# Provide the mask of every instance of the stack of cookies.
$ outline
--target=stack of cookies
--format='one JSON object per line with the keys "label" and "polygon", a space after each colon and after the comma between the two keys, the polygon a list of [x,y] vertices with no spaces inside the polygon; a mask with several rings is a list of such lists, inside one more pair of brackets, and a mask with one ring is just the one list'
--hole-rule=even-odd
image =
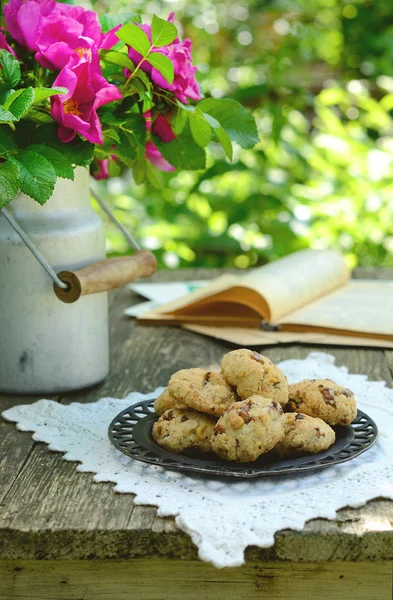
{"label": "stack of cookies", "polygon": [[350,424],[357,414],[356,403],[353,393],[328,379],[312,379],[289,385],[282,371],[267,358],[255,351],[240,349],[226,354],[222,360],[220,373],[195,368],[182,370],[171,376],[167,389],[155,400],[154,408],[159,417],[153,426],[153,437],[160,446],[171,452],[184,453],[191,450],[208,453],[214,452],[223,460],[241,462],[253,462],[260,456],[272,450],[284,456],[307,452],[317,453],[327,449],[335,442],[335,433],[331,426]]}

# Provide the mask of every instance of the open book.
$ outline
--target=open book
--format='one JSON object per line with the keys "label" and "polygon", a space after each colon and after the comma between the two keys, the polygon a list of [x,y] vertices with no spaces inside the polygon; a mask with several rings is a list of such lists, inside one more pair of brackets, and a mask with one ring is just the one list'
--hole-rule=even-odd
{"label": "open book", "polygon": [[330,333],[328,334],[373,338],[393,341],[393,282],[368,280],[350,280],[350,272],[342,256],[333,250],[303,250],[241,275],[224,275],[214,280],[204,287],[142,315],[138,318],[142,323],[167,324],[189,324],[219,327],[266,328],[273,327],[281,331]]}

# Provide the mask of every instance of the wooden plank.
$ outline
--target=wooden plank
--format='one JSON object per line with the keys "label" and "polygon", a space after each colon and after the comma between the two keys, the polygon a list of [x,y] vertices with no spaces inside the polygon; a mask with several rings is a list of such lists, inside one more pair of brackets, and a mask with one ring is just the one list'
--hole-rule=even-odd
{"label": "wooden plank", "polygon": [[234,600],[240,598],[251,600],[306,600],[310,598],[321,600],[391,600],[392,584],[392,568],[390,563],[363,563],[357,564],[345,563],[315,564],[267,563],[263,565],[250,564],[240,568],[218,570],[205,563],[194,561],[162,560],[150,560],[140,559],[131,561],[6,561],[0,562],[0,600],[188,600],[199,600],[204,597],[222,600]]}
{"label": "wooden plank", "polygon": [[[34,444],[30,433],[17,431],[14,424],[5,421],[0,416],[0,507],[27,460],[33,448]],[[7,409],[20,404],[29,404],[35,401],[36,397],[16,396],[6,396],[0,395],[0,414]]]}

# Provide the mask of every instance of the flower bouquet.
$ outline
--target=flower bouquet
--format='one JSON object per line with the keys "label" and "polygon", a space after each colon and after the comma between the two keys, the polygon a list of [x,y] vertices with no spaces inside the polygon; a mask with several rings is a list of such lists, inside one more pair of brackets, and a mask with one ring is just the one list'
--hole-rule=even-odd
{"label": "flower bouquet", "polygon": [[196,67],[192,64],[191,41],[179,38],[172,13],[166,21],[154,15],[151,25],[142,24],[137,14],[104,15],[100,20],[95,12],[53,0],[11,0],[3,7],[0,41],[0,209],[21,191],[42,205],[51,197],[57,177],[73,179],[75,166],[89,166],[96,179],[119,175],[125,169],[132,169],[135,181],[140,184],[147,178],[153,185],[161,186],[160,171],[183,169],[201,170],[205,168],[205,149],[212,140],[219,143],[230,161],[232,157],[232,143],[236,142],[244,148],[251,148],[258,140],[255,122],[251,114],[235,101],[230,99],[201,98],[201,92],[195,77]]}

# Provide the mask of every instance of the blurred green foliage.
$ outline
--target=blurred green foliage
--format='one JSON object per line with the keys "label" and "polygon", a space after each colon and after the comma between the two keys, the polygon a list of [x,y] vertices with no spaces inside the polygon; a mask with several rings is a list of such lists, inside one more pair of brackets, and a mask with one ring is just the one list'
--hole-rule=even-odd
{"label": "blurred green foliage", "polygon": [[[389,0],[227,0],[221,3],[210,0],[135,0],[130,8],[129,0],[95,0],[92,4],[99,13],[132,10],[142,11],[148,21],[154,12],[165,18],[173,9],[185,36],[193,40],[195,59],[205,95],[235,98],[253,110],[257,119],[261,141],[254,150],[237,150],[231,165],[217,146],[210,153],[208,170],[204,173],[165,174],[165,189],[135,185],[130,174],[99,185],[102,194],[111,201],[116,214],[136,235],[145,247],[155,250],[161,266],[236,266],[244,269],[303,247],[335,247],[345,254],[350,265],[393,265],[393,58],[393,3]],[[119,233],[109,226],[109,253],[122,253],[128,250]]]}

